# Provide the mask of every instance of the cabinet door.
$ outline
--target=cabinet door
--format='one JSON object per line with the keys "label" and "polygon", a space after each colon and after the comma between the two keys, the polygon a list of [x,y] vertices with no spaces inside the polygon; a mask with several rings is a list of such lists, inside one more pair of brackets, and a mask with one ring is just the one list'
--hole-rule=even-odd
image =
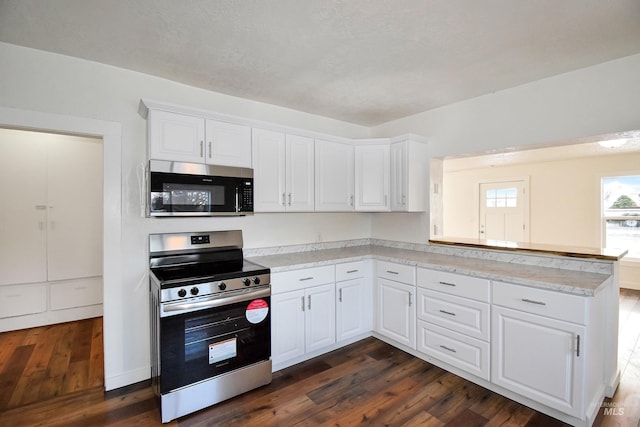
{"label": "cabinet door", "polygon": [[406,170],[407,142],[403,141],[391,144],[390,152],[391,162],[390,181],[391,203],[391,211],[406,211],[406,199],[407,177]]}
{"label": "cabinet door", "polygon": [[281,212],[285,210],[285,135],[280,132],[254,128],[252,131],[252,158],[254,173],[254,210],[257,212]]}
{"label": "cabinet door", "polygon": [[391,144],[391,210],[396,211],[405,211],[414,212],[427,210],[428,202],[429,163],[428,156],[428,151],[426,143],[410,139],[399,141]]}
{"label": "cabinet door", "polygon": [[288,292],[282,294],[272,295],[271,299],[272,309],[271,321],[272,331],[272,362],[276,364],[304,355],[305,351],[305,314],[304,310],[305,298],[305,293],[303,289],[298,291]]}
{"label": "cabinet door", "polygon": [[320,140],[315,140],[315,211],[354,211],[354,149],[352,145]]}
{"label": "cabinet door", "polygon": [[492,339],[491,372],[492,382],[522,395],[571,415],[579,417],[583,414],[582,406],[583,370],[585,355],[582,349],[586,348],[585,337],[585,328],[575,324],[494,306],[492,317]]}
{"label": "cabinet door", "polygon": [[47,144],[48,162],[48,215],[49,223],[47,241],[48,265],[48,280],[50,281],[102,275],[102,208],[103,204],[102,189],[102,141],[85,138],[57,138]]}
{"label": "cabinet door", "polygon": [[390,148],[388,144],[379,145],[355,146],[355,208],[359,211],[388,211],[390,208],[389,191],[390,187],[390,166],[389,153]]}
{"label": "cabinet door", "polygon": [[231,123],[212,120],[206,120],[206,163],[211,164],[241,167],[251,168],[252,163],[251,154],[252,149],[251,136],[251,128],[248,126]]}
{"label": "cabinet door", "polygon": [[156,110],[149,110],[148,121],[149,158],[153,159],[188,162],[198,162],[203,163],[205,159],[205,122],[204,118]]}
{"label": "cabinet door", "polygon": [[305,322],[306,352],[310,352],[330,345],[335,343],[335,285],[332,283],[325,285],[319,286],[307,289],[306,294],[306,313]]}
{"label": "cabinet door", "polygon": [[336,319],[337,341],[345,340],[371,330],[371,298],[364,277],[336,283],[337,294],[336,307]]}
{"label": "cabinet door", "polygon": [[314,142],[312,138],[286,134],[286,210],[300,212],[314,210]]}
{"label": "cabinet door", "polygon": [[382,278],[378,278],[377,280],[376,329],[379,333],[400,343],[415,349],[415,329],[416,325],[415,312],[415,287],[395,282]]}
{"label": "cabinet door", "polygon": [[0,212],[0,279],[0,285],[46,281],[46,232],[47,210],[46,191],[46,152],[39,133],[15,131],[7,129],[0,129],[0,180],[3,184],[0,188],[0,198],[2,205]]}

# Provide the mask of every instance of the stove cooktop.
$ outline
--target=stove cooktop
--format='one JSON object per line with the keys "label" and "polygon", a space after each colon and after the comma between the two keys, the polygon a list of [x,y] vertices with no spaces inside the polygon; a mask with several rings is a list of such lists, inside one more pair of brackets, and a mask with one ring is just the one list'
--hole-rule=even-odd
{"label": "stove cooktop", "polygon": [[161,283],[161,288],[166,288],[176,286],[180,286],[202,282],[209,282],[218,281],[236,278],[256,276],[271,273],[269,268],[242,259],[242,260],[219,262],[203,262],[173,265],[151,268],[152,272]]}

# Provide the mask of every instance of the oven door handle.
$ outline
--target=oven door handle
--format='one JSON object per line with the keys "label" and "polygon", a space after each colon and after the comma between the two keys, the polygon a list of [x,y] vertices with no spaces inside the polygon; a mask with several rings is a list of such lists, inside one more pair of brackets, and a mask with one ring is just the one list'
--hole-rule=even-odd
{"label": "oven door handle", "polygon": [[190,303],[165,303],[161,304],[162,312],[170,312],[211,308],[218,307],[244,301],[249,301],[261,297],[269,297],[271,293],[271,289],[270,286],[263,289],[226,297],[213,297],[208,299]]}

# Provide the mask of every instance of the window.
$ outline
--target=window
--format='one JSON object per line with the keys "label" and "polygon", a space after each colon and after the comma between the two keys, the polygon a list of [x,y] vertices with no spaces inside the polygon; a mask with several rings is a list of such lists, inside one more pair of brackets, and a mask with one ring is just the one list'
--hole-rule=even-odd
{"label": "window", "polygon": [[517,207],[517,188],[500,188],[496,189],[490,189],[486,190],[486,207],[492,208],[495,207]]}
{"label": "window", "polygon": [[640,175],[629,175],[625,176],[606,177],[602,179],[602,208],[604,246],[610,248],[622,248],[628,250],[627,258],[633,258],[640,259]]}

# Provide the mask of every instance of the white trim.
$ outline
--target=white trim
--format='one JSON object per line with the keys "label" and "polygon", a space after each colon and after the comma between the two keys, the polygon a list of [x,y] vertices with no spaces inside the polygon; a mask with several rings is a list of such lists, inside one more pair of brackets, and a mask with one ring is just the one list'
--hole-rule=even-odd
{"label": "white trim", "polygon": [[105,389],[109,390],[117,387],[122,382],[115,380],[123,374],[113,374],[123,372],[124,362],[123,357],[124,353],[121,332],[125,330],[122,320],[120,290],[122,279],[120,254],[122,245],[122,226],[121,205],[122,195],[121,174],[122,128],[121,123],[35,111],[0,107],[0,127],[17,128],[27,130],[36,130],[89,136],[102,138],[103,146],[103,260],[104,354]]}

